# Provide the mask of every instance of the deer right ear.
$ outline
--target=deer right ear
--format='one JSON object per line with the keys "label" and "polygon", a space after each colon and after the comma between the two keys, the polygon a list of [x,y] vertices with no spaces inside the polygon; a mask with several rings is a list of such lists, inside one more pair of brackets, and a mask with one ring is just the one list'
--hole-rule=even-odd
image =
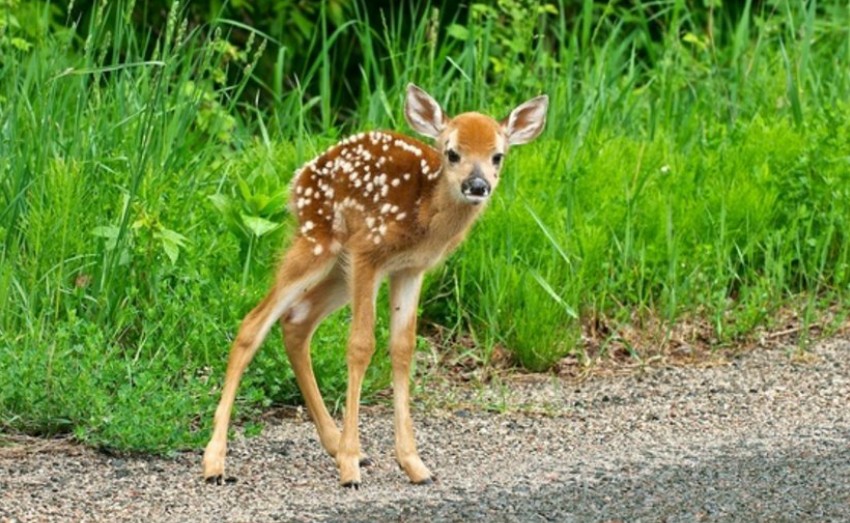
{"label": "deer right ear", "polygon": [[545,126],[546,116],[548,105],[548,96],[544,95],[532,99],[522,104],[511,112],[509,116],[501,122],[507,136],[509,144],[514,145],[527,143],[535,139],[543,130]]}
{"label": "deer right ear", "polygon": [[437,101],[426,92],[410,82],[407,87],[405,110],[405,116],[407,121],[412,128],[419,133],[432,138],[436,138],[444,128],[446,119],[442,110]]}

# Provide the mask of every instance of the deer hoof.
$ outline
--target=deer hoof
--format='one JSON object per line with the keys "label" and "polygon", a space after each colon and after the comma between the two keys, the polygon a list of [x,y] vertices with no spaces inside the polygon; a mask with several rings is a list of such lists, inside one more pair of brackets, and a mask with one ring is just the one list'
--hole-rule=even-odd
{"label": "deer hoof", "polygon": [[216,475],[210,476],[205,478],[205,483],[210,484],[221,485],[223,481],[223,475],[219,474],[220,475]]}

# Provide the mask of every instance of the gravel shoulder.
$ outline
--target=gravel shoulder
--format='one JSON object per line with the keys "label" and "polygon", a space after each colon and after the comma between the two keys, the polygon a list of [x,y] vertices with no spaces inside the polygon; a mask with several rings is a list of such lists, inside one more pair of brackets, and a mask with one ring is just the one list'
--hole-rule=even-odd
{"label": "gravel shoulder", "polygon": [[227,473],[239,481],[215,487],[200,480],[200,451],[167,458],[108,456],[80,446],[35,440],[0,448],[0,521],[209,521],[555,521],[850,521],[850,341],[836,338],[813,347],[805,359],[777,349],[752,350],[721,364],[706,368],[685,367],[651,368],[625,376],[595,377],[581,383],[552,378],[521,378],[483,389],[441,387],[416,393],[427,398],[439,396],[441,406],[418,407],[415,417],[420,454],[439,479],[435,485],[419,487],[408,484],[393,459],[392,412],[384,406],[365,408],[361,415],[363,446],[376,463],[364,472],[362,489],[351,491],[338,487],[334,462],[322,452],[311,423],[300,417],[271,417],[259,438],[237,437],[231,442]]}

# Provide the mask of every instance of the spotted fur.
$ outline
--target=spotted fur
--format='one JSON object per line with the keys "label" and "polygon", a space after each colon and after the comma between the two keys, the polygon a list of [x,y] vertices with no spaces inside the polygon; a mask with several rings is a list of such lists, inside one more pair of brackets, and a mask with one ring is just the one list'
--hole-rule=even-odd
{"label": "spotted fur", "polygon": [[[290,189],[290,207],[298,222],[296,234],[281,263],[274,286],[264,300],[244,318],[230,353],[221,399],[215,413],[213,434],[203,456],[204,478],[215,481],[223,477],[228,424],[239,380],[274,321],[281,320],[287,355],[324,449],[336,459],[342,486],[357,486],[360,482],[359,400],[363,377],[375,348],[374,328],[376,291],[385,277],[390,281],[390,348],[394,397],[397,462],[413,483],[430,483],[432,475],[417,453],[409,407],[409,373],[415,342],[417,306],[424,272],[445,258],[463,239],[498,184],[502,160],[510,145],[533,140],[543,129],[547,99],[541,96],[525,103],[500,122],[479,113],[465,113],[449,119],[432,96],[410,84],[405,105],[405,117],[413,129],[436,140],[434,147],[395,132],[369,132],[348,137],[297,170]],[[310,359],[310,340],[318,324],[329,314],[351,301],[351,328],[346,355],[349,377],[343,426],[340,432],[327,410],[317,386]]]}
{"label": "spotted fur", "polygon": [[290,206],[300,225],[297,234],[316,246],[314,252],[317,257],[325,252],[325,246],[333,245],[340,246],[353,242],[376,246],[375,250],[391,250],[418,232],[422,225],[417,219],[416,206],[434,192],[441,169],[440,154],[433,148],[417,140],[394,132],[378,131],[354,135],[343,140],[300,168],[293,178],[290,191],[293,196]]}

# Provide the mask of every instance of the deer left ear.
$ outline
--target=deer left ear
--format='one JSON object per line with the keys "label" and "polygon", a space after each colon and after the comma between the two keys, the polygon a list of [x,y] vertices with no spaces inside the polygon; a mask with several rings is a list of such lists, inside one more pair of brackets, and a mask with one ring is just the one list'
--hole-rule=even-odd
{"label": "deer left ear", "polygon": [[522,104],[513,110],[508,117],[501,122],[510,145],[517,145],[527,143],[533,140],[541,133],[545,126],[546,114],[548,106],[548,96],[544,95],[532,99]]}
{"label": "deer left ear", "polygon": [[410,83],[407,87],[405,110],[405,116],[408,122],[414,130],[428,137],[435,138],[438,136],[445,126],[446,120],[444,113],[437,101],[426,92],[414,84]]}

